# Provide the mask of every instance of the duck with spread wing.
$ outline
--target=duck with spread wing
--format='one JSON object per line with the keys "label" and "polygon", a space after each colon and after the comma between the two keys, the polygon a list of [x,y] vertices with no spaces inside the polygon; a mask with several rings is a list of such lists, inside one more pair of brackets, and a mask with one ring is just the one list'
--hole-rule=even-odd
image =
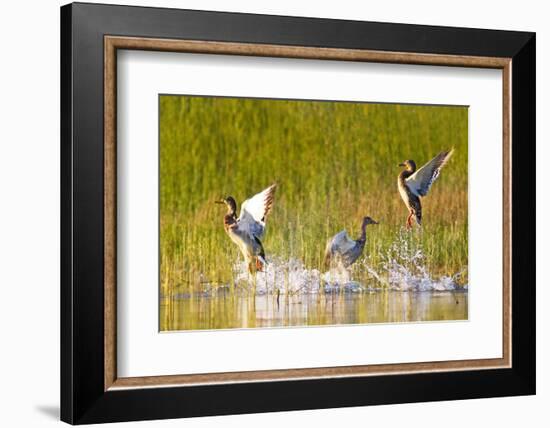
{"label": "duck with spread wing", "polygon": [[225,204],[227,208],[227,212],[224,217],[224,229],[231,240],[238,246],[248,265],[249,272],[254,273],[258,271],[263,271],[266,263],[265,252],[261,240],[265,234],[266,218],[272,208],[276,186],[275,183],[242,203],[239,218],[236,214],[237,210],[237,203],[231,195],[215,203]]}
{"label": "duck with spread wing", "polygon": [[350,237],[346,230],[342,230],[331,238],[326,245],[324,263],[326,268],[330,268],[338,265],[347,268],[353,264],[362,254],[366,243],[366,227],[369,225],[375,225],[379,223],[368,216],[363,218],[361,229],[361,235],[355,240]]}
{"label": "duck with spread wing", "polygon": [[422,226],[422,212],[421,197],[426,196],[432,185],[439,175],[442,168],[447,162],[453,154],[453,149],[442,151],[426,164],[417,170],[416,163],[412,160],[407,160],[398,165],[406,168],[398,175],[398,190],[405,204],[409,210],[409,214],[406,224],[407,228],[412,228],[412,218],[414,215],[418,225]]}

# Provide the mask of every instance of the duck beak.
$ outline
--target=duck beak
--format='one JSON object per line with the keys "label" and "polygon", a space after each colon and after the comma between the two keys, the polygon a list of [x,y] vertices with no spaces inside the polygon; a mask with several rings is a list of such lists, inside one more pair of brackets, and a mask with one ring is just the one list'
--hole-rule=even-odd
{"label": "duck beak", "polygon": [[216,200],[215,203],[218,204],[225,204],[225,200],[221,199],[222,200]]}
{"label": "duck beak", "polygon": [[403,163],[399,163],[398,165],[399,167],[403,167],[406,165]]}
{"label": "duck beak", "polygon": [[372,224],[377,225],[380,223],[378,222],[373,220],[372,223]]}

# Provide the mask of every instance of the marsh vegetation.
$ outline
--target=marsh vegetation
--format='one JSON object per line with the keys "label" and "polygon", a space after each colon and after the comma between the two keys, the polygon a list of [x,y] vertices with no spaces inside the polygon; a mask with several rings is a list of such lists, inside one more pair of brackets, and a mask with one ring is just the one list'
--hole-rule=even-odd
{"label": "marsh vegetation", "polygon": [[[359,236],[362,217],[369,215],[380,223],[368,228],[364,254],[346,273],[348,283],[358,284],[359,290],[398,289],[422,289],[425,279],[441,285],[442,290],[459,289],[468,283],[468,196],[467,192],[468,112],[466,107],[433,106],[176,96],[162,95],[160,99],[160,268],[161,330],[174,328],[163,322],[175,305],[192,317],[191,304],[202,297],[211,298],[222,289],[225,298],[261,293],[268,295],[280,292],[291,295],[332,284],[323,267],[325,243],[338,231],[346,229],[351,236]],[[278,184],[263,243],[269,264],[268,271],[251,280],[243,271],[241,254],[225,233],[223,227],[224,210],[213,202],[231,194],[239,203],[274,182]],[[403,230],[408,212],[397,191],[398,162],[412,158],[421,166],[444,148],[455,147],[454,155],[423,202],[423,229]],[[308,290],[296,286],[297,277],[313,278]],[[187,299],[187,303],[177,304],[178,299]]]}

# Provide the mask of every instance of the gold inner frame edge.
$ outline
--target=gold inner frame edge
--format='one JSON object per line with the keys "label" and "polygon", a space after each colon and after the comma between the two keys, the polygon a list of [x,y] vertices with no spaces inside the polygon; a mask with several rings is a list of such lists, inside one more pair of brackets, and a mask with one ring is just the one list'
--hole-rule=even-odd
{"label": "gold inner frame edge", "polygon": [[[285,381],[309,379],[371,376],[431,372],[456,371],[507,368],[511,367],[511,270],[511,192],[512,176],[511,153],[511,81],[512,75],[511,58],[432,54],[278,45],[167,39],[111,36],[104,36],[104,390],[181,386],[188,386],[271,381]],[[503,320],[502,325],[503,343],[502,358],[411,363],[346,366],[217,373],[117,378],[116,355],[116,222],[116,127],[117,49],[271,57],[426,65],[486,68],[502,69],[503,87],[503,277]]]}

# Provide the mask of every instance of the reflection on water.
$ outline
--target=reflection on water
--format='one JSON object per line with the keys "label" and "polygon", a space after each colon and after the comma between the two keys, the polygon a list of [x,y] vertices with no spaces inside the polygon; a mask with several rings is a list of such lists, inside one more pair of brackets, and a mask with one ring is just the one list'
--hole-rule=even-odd
{"label": "reflection on water", "polygon": [[454,320],[466,320],[468,316],[468,293],[464,291],[432,291],[414,292],[392,291],[375,291],[362,293],[307,294],[291,296],[281,295],[278,300],[275,295],[237,296],[231,294],[211,297],[206,296],[162,298],[160,308],[160,330],[175,330],[217,329],[325,325]]}

